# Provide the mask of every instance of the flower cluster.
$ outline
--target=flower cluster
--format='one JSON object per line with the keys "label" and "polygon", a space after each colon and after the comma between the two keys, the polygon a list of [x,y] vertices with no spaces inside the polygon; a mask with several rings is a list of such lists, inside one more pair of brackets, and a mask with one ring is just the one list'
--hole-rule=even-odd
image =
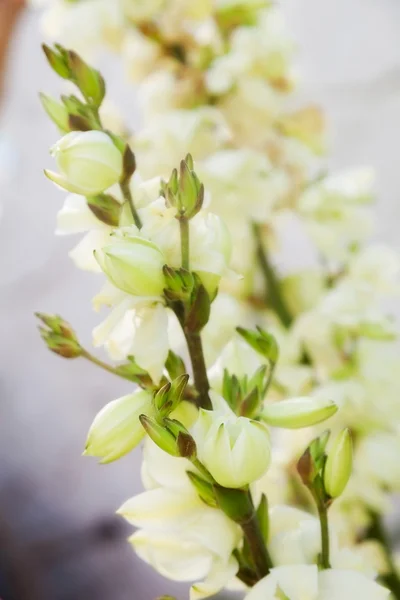
{"label": "flower cluster", "polygon": [[[107,276],[93,306],[110,308],[109,316],[94,329],[94,346],[103,346],[116,365],[105,364],[81,346],[72,329],[58,317],[42,316],[42,335],[51,350],[67,358],[84,357],[142,388],[107,405],[97,416],[89,433],[85,452],[109,463],[127,453],[144,439],[143,482],[147,491],[125,503],[118,512],[139,529],[130,540],[141,557],[170,579],[193,581],[191,599],[206,597],[229,585],[253,587],[248,598],[333,599],[359,594],[372,599],[386,598],[389,592],[372,580],[377,571],[398,599],[400,583],[382,528],[381,517],[390,507],[390,494],[400,489],[400,471],[397,466],[400,380],[396,324],[386,313],[383,302],[398,291],[399,258],[384,244],[367,244],[372,228],[373,173],[367,167],[336,174],[326,174],[319,156],[324,150],[324,119],[316,106],[293,109],[289,103],[297,78],[293,64],[294,48],[278,7],[264,0],[105,0],[77,1],[55,0],[48,3],[43,19],[48,34],[86,54],[102,43],[120,52],[130,78],[138,84],[143,126],[131,137],[113,125],[104,103],[104,78],[73,50],[44,48],[52,69],[78,87],[81,97],[63,95],[61,103],[42,95],[43,106],[63,136],[52,150],[58,172],[46,171],[48,177],[69,193],[58,216],[57,233],[86,233],[70,254],[78,267]],[[317,512],[318,518],[299,511],[299,507]],[[322,431],[327,418],[332,435]]]}

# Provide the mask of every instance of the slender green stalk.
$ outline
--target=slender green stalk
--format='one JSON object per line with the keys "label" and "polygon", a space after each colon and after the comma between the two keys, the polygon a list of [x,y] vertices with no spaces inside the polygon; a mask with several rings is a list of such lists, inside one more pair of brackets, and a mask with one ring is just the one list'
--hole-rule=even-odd
{"label": "slender green stalk", "polygon": [[81,356],[93,364],[112,374],[116,375],[120,377],[129,381],[133,381],[131,377],[122,373],[118,371],[118,367],[114,367],[104,362],[88,352],[83,348]]}
{"label": "slender green stalk", "polygon": [[198,404],[199,406],[208,410],[212,410],[212,404],[209,395],[210,385],[208,379],[207,370],[205,362],[201,338],[200,334],[188,332],[183,329],[187,344],[192,366],[193,376],[196,389],[199,395]]}
{"label": "slender green stalk", "polygon": [[267,575],[273,566],[273,564],[260,529],[258,518],[253,505],[250,492],[248,492],[249,501],[253,507],[252,513],[249,519],[245,522],[240,524],[248,544],[258,578],[261,579]]}
{"label": "slender green stalk", "polygon": [[129,184],[129,181],[120,184],[120,188],[124,198],[126,202],[128,202],[131,210],[132,216],[134,220],[135,225],[140,229],[142,226],[141,220],[135,206]]}
{"label": "slender green stalk", "polygon": [[320,567],[323,569],[327,569],[331,568],[330,561],[330,547],[329,538],[328,515],[328,510],[326,504],[321,501],[318,504],[318,511],[320,523],[321,539],[321,546]]}
{"label": "slender green stalk", "polygon": [[189,220],[183,217],[179,219],[180,227],[181,252],[182,268],[189,270],[189,258],[190,254],[189,237]]}
{"label": "slender green stalk", "polygon": [[371,524],[366,535],[366,539],[374,539],[380,543],[384,551],[388,569],[388,573],[382,576],[381,579],[388,589],[392,592],[393,596],[396,600],[400,600],[400,579],[394,560],[390,542],[387,535],[382,518],[378,513],[371,513]]}
{"label": "slender green stalk", "polygon": [[267,253],[262,240],[261,229],[260,225],[253,223],[253,232],[256,244],[256,253],[260,268],[264,278],[266,299],[270,306],[276,313],[284,327],[288,328],[291,324],[293,319],[291,314],[281,293],[280,285],[273,268],[269,261]]}

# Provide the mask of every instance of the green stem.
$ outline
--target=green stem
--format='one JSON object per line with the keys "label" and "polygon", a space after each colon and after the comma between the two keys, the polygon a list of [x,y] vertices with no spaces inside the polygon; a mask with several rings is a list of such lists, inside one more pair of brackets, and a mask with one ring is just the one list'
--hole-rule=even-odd
{"label": "green stem", "polygon": [[189,253],[190,255],[189,247],[190,249],[189,242],[189,220],[183,217],[179,218],[180,228],[181,250],[182,269],[189,270]]}
{"label": "green stem", "polygon": [[328,510],[326,504],[322,501],[318,501],[318,511],[320,523],[321,539],[321,548],[320,565],[322,569],[327,569],[331,568],[330,563],[330,549],[329,538],[328,515]]}
{"label": "green stem", "polygon": [[80,356],[84,358],[93,364],[112,374],[120,377],[129,381],[133,381],[131,377],[123,374],[119,372],[117,367],[114,367],[104,362],[88,352],[84,348]]}
{"label": "green stem", "polygon": [[382,518],[379,514],[371,512],[371,524],[366,535],[366,539],[374,539],[380,543],[384,551],[386,560],[388,567],[388,573],[381,577],[382,581],[391,592],[396,600],[400,600],[400,580],[394,560],[389,539],[385,530]]}
{"label": "green stem", "polygon": [[260,268],[264,277],[266,290],[266,299],[279,318],[284,327],[287,328],[291,325],[293,319],[282,295],[278,278],[277,278],[273,268],[269,261],[267,253],[262,240],[262,235],[261,226],[255,223],[253,225],[253,232],[256,244],[256,253]]}
{"label": "green stem", "polygon": [[197,391],[199,395],[199,406],[208,410],[212,410],[212,404],[209,395],[210,385],[209,383],[200,333],[187,332],[184,328],[184,333],[187,344],[190,357],[195,385]]}
{"label": "green stem", "polygon": [[252,502],[250,492],[248,492],[249,500],[253,508],[252,513],[249,519],[241,524],[241,527],[248,544],[258,578],[261,579],[267,575],[273,566],[271,558],[267,549],[265,541],[262,535],[257,515]]}
{"label": "green stem", "polygon": [[134,220],[135,225],[140,229],[142,227],[142,223],[138,213],[135,206],[129,184],[129,181],[120,183],[120,188],[124,198],[126,202],[128,202],[131,210],[132,216]]}

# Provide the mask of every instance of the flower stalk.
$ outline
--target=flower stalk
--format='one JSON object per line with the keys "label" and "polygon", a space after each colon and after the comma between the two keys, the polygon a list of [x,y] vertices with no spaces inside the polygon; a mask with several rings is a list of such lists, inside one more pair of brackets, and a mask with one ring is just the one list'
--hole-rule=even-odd
{"label": "flower stalk", "polygon": [[190,252],[189,229],[189,220],[185,217],[179,217],[180,233],[181,246],[182,268],[188,270],[189,270],[190,258]]}
{"label": "flower stalk", "polygon": [[129,181],[124,181],[120,183],[120,188],[122,193],[125,200],[129,205],[135,225],[140,229],[142,226],[141,220],[139,216],[138,212],[135,206],[130,188]]}
{"label": "flower stalk", "polygon": [[259,266],[265,282],[265,298],[266,302],[276,313],[283,326],[289,328],[293,320],[292,316],[281,293],[279,281],[270,262],[262,240],[261,227],[259,224],[253,223],[253,230],[256,246],[256,254]]}

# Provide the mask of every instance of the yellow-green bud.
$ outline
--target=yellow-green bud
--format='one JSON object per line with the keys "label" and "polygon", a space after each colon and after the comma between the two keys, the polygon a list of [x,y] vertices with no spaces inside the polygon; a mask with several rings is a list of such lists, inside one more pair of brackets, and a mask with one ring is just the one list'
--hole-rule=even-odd
{"label": "yellow-green bud", "polygon": [[107,134],[100,131],[72,131],[59,140],[57,144],[52,148],[51,152],[55,159],[60,172],[44,171],[48,178],[61,187],[71,192],[86,196],[96,196],[119,181],[122,173],[123,158],[121,153]]}
{"label": "yellow-green bud", "polygon": [[330,497],[335,498],[342,494],[349,480],[352,470],[352,441],[349,429],[344,429],[336,438],[331,448],[328,453],[324,471],[324,484],[326,492]]}
{"label": "yellow-green bud", "polygon": [[163,270],[165,259],[159,248],[151,242],[139,237],[133,237],[119,240],[95,252],[95,257],[101,268],[114,286],[130,294],[137,296],[161,296],[165,285]]}
{"label": "yellow-green bud", "polygon": [[338,409],[337,405],[333,401],[307,397],[300,397],[268,405],[263,410],[262,419],[271,426],[294,429],[312,426],[324,421],[336,413]]}
{"label": "yellow-green bud", "polygon": [[139,391],[122,397],[107,404],[96,416],[89,431],[84,454],[99,457],[102,464],[114,461],[128,453],[141,441],[146,434],[138,417],[143,414],[152,414],[152,395],[146,391]]}

